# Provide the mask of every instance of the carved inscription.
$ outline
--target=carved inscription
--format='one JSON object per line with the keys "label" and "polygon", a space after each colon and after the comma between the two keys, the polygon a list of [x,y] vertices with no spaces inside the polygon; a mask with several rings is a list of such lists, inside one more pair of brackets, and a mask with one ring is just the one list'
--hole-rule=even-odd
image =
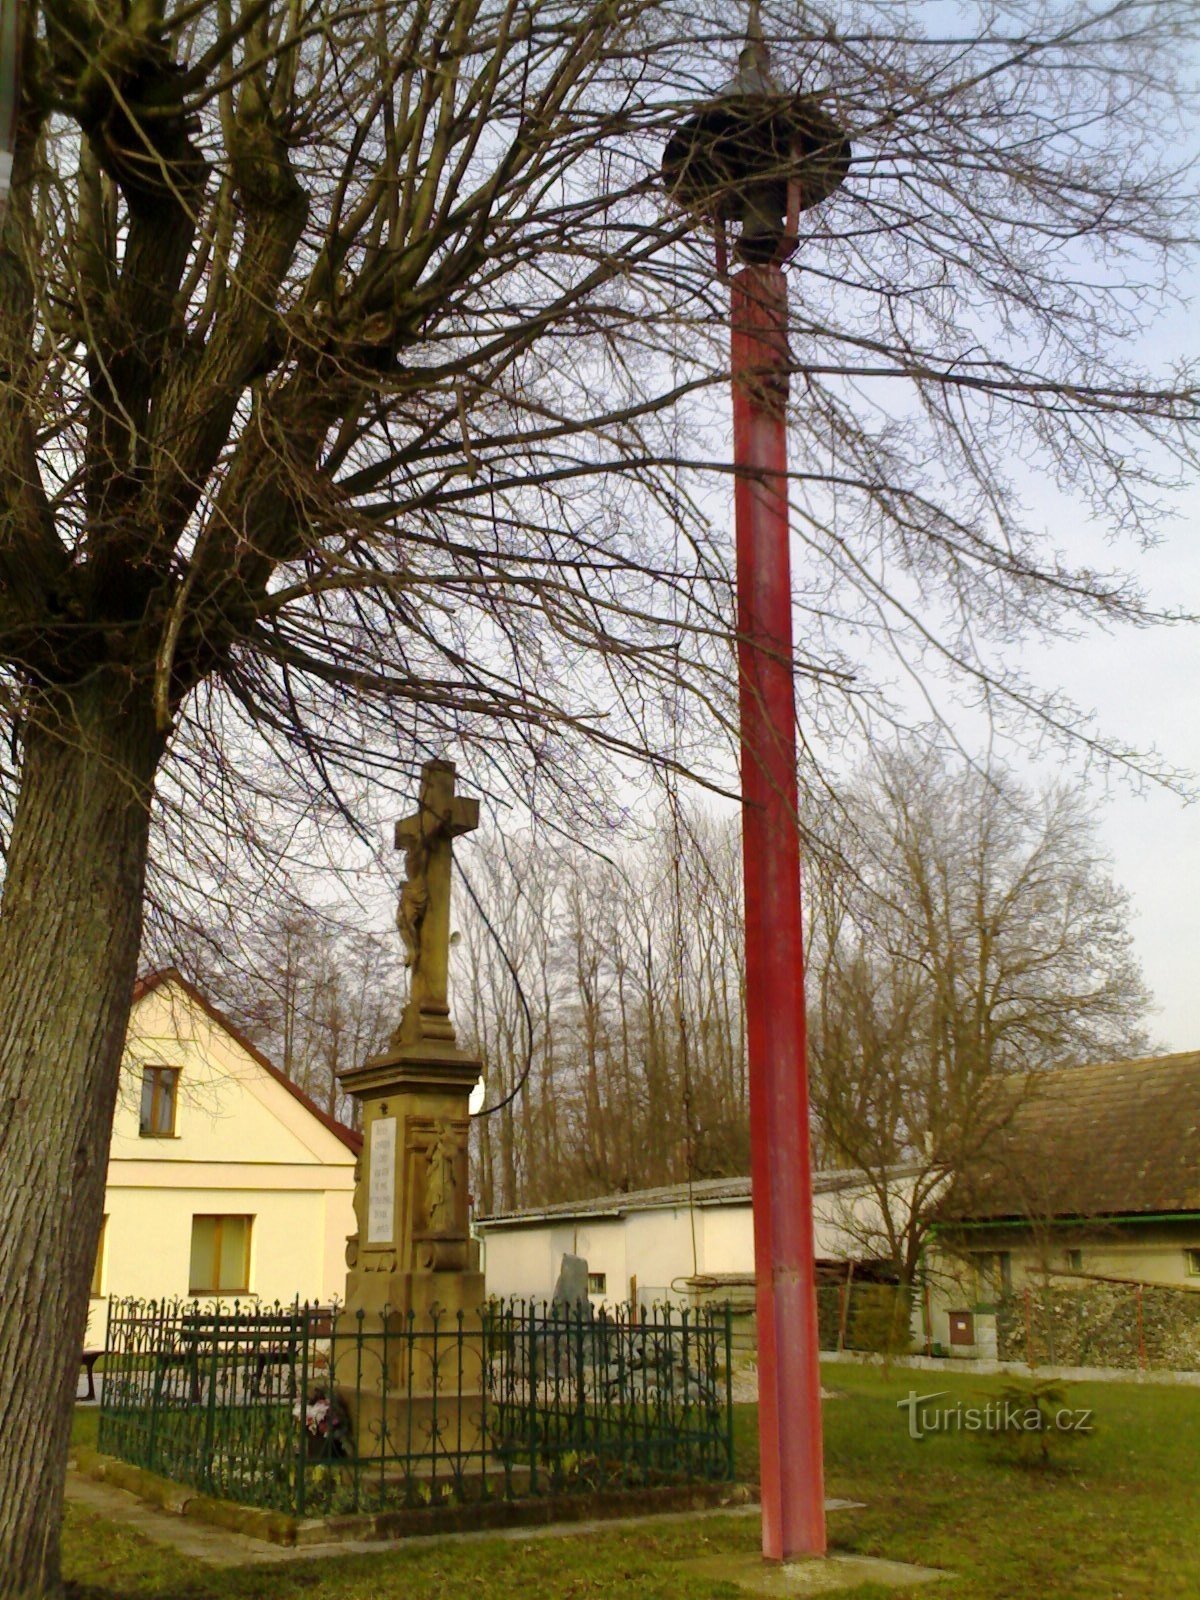
{"label": "carved inscription", "polygon": [[367,1244],[394,1244],[397,1125],[395,1117],[380,1117],[371,1124],[368,1193]]}

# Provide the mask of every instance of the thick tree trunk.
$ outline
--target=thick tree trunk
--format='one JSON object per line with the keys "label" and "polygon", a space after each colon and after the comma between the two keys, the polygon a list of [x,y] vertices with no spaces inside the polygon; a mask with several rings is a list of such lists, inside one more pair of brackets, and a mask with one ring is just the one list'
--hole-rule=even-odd
{"label": "thick tree trunk", "polygon": [[162,746],[148,708],[114,674],[103,670],[71,694],[32,697],[24,726],[21,782],[0,907],[0,1164],[17,1180],[6,1185],[0,1228],[0,1600],[27,1600],[59,1593],[59,1538],[74,1394],[102,1213],[111,1125],[138,957],[151,786]]}

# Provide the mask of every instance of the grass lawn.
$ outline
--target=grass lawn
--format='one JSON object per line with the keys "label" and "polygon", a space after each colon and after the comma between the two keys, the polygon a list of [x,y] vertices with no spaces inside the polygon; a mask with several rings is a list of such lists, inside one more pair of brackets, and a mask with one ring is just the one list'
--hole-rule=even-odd
{"label": "grass lawn", "polygon": [[[910,1391],[950,1390],[946,1404],[980,1402],[1000,1386],[992,1379],[899,1372],[886,1379],[876,1369],[838,1366],[826,1368],[825,1383],[842,1395],[825,1406],[828,1493],[865,1502],[865,1508],[831,1515],[831,1541],[838,1549],[951,1568],[957,1579],[935,1589],[842,1591],[856,1599],[928,1600],[941,1591],[954,1600],[1128,1600],[1200,1597],[1200,1496],[1195,1488],[1200,1451],[1200,1389],[1124,1384],[1072,1386],[1069,1404],[1094,1408],[1095,1433],[1063,1447],[1050,1470],[1023,1465],[993,1443],[972,1435],[936,1434],[914,1443],[896,1403]],[[204,1568],[87,1515],[71,1512],[65,1538],[65,1569],[81,1600],[112,1600],[125,1595],[171,1600],[383,1600],[509,1600],[525,1592],[539,1600],[581,1600],[587,1596],[636,1595],[638,1600],[735,1600],[731,1584],[685,1578],[672,1563],[701,1554],[757,1549],[757,1525],[752,1519],[721,1518],[655,1529],[513,1543],[499,1541],[219,1572]],[[739,1407],[736,1421],[739,1458],[744,1476],[755,1476],[755,1408]],[[94,1432],[94,1412],[79,1412],[79,1428]]]}

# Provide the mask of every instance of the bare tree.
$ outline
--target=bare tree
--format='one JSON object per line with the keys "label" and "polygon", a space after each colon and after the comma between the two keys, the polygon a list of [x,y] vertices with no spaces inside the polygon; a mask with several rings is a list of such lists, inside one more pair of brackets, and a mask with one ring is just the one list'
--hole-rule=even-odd
{"label": "bare tree", "polygon": [[[185,916],[283,861],[339,857],[333,826],[369,829],[379,782],[408,785],[421,754],[453,745],[483,792],[603,811],[602,752],[627,760],[667,750],[689,707],[729,723],[730,612],[723,535],[705,516],[723,457],[706,395],[724,407],[723,293],[695,220],[672,211],[657,182],[664,135],[736,51],[743,21],[724,0],[433,0],[182,0],[178,5],[28,0],[11,198],[0,239],[0,656],[4,664],[6,868],[0,932],[0,1402],[14,1447],[0,1457],[0,1597],[53,1593],[74,1365],[98,1232],[110,1122],[149,880],[151,917]],[[795,522],[807,553],[801,584],[805,718],[819,726],[854,673],[854,641],[865,627],[921,665],[964,673],[998,717],[1039,707],[1053,729],[1088,731],[1056,698],[1039,697],[994,647],[1022,624],[1064,629],[1083,616],[1145,618],[1134,586],[1065,562],[1023,518],[1007,474],[1014,458],[1056,474],[1107,529],[1144,533],[1171,472],[1191,464],[1198,391],[1188,370],[1144,376],[1130,352],[1189,231],[1189,187],[1171,148],[1179,74],[1198,21],[1192,2],[988,5],[941,39],[869,0],[843,28],[818,8],[781,6],[766,19],[783,77],[830,94],[858,152],[845,192],[806,220],[794,305]],[[687,760],[710,777],[722,754],[691,740]]]}
{"label": "bare tree", "polygon": [[1117,1057],[1146,1047],[1144,1020],[1151,1001],[1132,953],[1128,895],[1113,883],[1089,815],[1077,792],[1054,786],[1032,795],[1002,772],[949,768],[937,757],[884,756],[847,796],[842,849],[816,874],[812,889],[813,927],[810,1057],[819,1143],[828,1161],[862,1168],[877,1193],[876,1248],[911,1282],[947,1174],[969,1165],[995,1144],[1022,1101],[1010,1086],[1038,1069]]}
{"label": "bare tree", "polygon": [[320,912],[296,903],[268,910],[236,944],[220,941],[221,928],[211,929],[206,945],[193,948],[189,965],[196,977],[258,1046],[329,1114],[352,1119],[357,1104],[341,1094],[337,1075],[383,1047],[398,1018],[402,987],[396,939],[352,927],[345,907],[331,907]]}
{"label": "bare tree", "polygon": [[483,839],[463,852],[467,894],[460,897],[454,955],[454,1009],[464,1040],[480,1056],[485,1088],[484,1116],[476,1123],[476,1203],[485,1212],[521,1204],[531,1195],[535,1175],[549,1176],[559,1164],[559,1091],[552,1024],[557,995],[552,969],[553,907],[558,882],[558,859],[531,834]]}
{"label": "bare tree", "polygon": [[694,810],[608,861],[563,844],[552,850],[527,835],[506,840],[502,851],[486,838],[478,848],[488,870],[471,870],[472,902],[464,906],[456,989],[469,1008],[471,1042],[483,1061],[489,1100],[498,1108],[477,1125],[481,1206],[493,1210],[746,1171],[748,1154],[738,842],[735,823]]}

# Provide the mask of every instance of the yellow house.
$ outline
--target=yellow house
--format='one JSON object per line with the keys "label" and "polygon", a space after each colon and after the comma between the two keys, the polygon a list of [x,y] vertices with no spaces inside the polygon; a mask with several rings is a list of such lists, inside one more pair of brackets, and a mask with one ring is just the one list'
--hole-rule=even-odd
{"label": "yellow house", "polygon": [[268,1302],[302,1299],[327,1302],[344,1291],[346,1237],[354,1231],[352,1199],[360,1136],[322,1111],[261,1054],[201,992],[172,968],[140,980],[134,994],[110,1149],[101,1241],[94,1274],[88,1340],[94,1344],[103,1337],[104,1301],[108,1296],[150,1298],[195,1296]]}

